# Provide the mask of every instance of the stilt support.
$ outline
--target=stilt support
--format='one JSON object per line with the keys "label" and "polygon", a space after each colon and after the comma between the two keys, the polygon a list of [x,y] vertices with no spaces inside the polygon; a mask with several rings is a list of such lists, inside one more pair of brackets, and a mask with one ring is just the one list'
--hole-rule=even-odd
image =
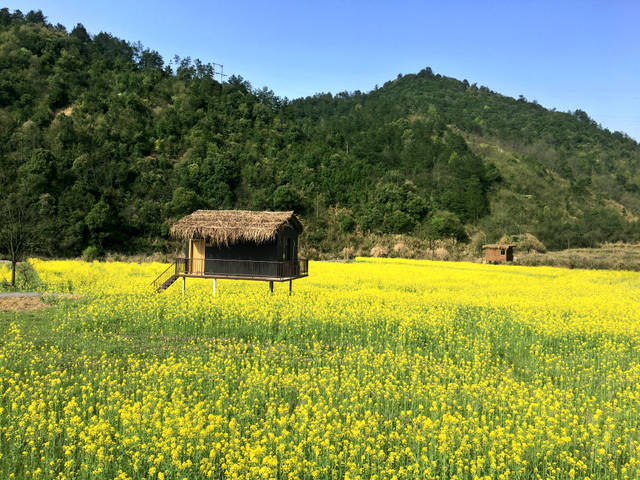
{"label": "stilt support", "polygon": [[185,293],[186,281],[186,277],[183,276],[182,279],[182,294],[184,297]]}
{"label": "stilt support", "polygon": [[216,296],[217,294],[217,280],[215,277],[213,280],[212,292],[213,290],[213,296]]}
{"label": "stilt support", "polygon": [[269,281],[269,286],[270,294],[273,294],[273,281]]}
{"label": "stilt support", "polygon": [[292,294],[292,280],[289,280],[289,296],[293,295]]}

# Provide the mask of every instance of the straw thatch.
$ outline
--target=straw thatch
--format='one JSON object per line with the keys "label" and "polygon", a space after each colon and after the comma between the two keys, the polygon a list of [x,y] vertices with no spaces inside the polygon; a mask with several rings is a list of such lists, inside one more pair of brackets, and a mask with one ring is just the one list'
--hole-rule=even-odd
{"label": "straw thatch", "polygon": [[170,232],[174,237],[189,239],[204,239],[213,245],[228,245],[243,242],[263,243],[274,239],[279,229],[288,224],[301,232],[303,227],[292,211],[284,212],[230,210],[198,210],[193,213],[182,218],[171,227]]}
{"label": "straw thatch", "polygon": [[496,244],[487,244],[482,246],[483,249],[494,249],[509,248],[516,247],[516,244],[508,243],[498,243]]}

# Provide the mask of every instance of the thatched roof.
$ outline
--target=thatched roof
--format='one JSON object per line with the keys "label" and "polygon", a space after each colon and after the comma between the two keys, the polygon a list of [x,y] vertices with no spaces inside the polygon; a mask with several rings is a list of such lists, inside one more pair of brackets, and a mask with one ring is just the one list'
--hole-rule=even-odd
{"label": "thatched roof", "polygon": [[170,232],[174,237],[188,239],[195,238],[204,239],[214,245],[228,245],[243,242],[263,243],[274,239],[279,229],[288,224],[301,232],[303,227],[292,211],[284,212],[256,211],[230,210],[198,210],[193,213],[182,218],[171,227]]}
{"label": "thatched roof", "polygon": [[482,246],[483,249],[500,249],[505,248],[516,247],[517,245],[516,244],[506,243],[500,243],[496,244],[487,244]]}

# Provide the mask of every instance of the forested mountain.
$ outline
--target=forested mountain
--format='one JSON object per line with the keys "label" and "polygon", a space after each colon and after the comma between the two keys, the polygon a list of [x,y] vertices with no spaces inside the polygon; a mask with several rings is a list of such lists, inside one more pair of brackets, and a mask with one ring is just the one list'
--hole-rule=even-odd
{"label": "forested mountain", "polygon": [[321,251],[337,251],[367,234],[401,233],[433,238],[454,236],[461,240],[480,230],[489,242],[506,234],[533,233],[551,248],[591,245],[606,240],[639,240],[640,232],[636,215],[640,215],[640,145],[623,134],[603,130],[583,112],[565,113],[550,111],[533,102],[502,96],[488,89],[435,74],[428,67],[417,74],[401,76],[368,93],[322,94],[292,101],[278,97],[269,89],[254,90],[248,82],[234,75],[222,84],[214,78],[212,66],[196,60],[175,58],[168,66],[157,52],[103,33],[91,35],[79,24],[70,33],[62,25],[49,25],[41,12],[0,11],[0,202],[25,205],[29,215],[35,254],[75,256],[89,246],[128,253],[173,247],[167,235],[171,221],[198,208],[293,209],[303,217],[307,245]]}

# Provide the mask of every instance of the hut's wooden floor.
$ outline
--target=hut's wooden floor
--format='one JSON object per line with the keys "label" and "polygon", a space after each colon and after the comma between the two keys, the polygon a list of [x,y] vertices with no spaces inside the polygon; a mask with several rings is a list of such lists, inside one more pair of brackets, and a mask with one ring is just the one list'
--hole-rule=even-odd
{"label": "hut's wooden floor", "polygon": [[253,276],[243,275],[235,275],[213,274],[197,274],[191,273],[189,274],[177,274],[178,277],[192,278],[207,279],[226,279],[239,280],[262,281],[266,281],[281,282],[293,280],[309,276],[307,274],[301,275],[282,277]]}

